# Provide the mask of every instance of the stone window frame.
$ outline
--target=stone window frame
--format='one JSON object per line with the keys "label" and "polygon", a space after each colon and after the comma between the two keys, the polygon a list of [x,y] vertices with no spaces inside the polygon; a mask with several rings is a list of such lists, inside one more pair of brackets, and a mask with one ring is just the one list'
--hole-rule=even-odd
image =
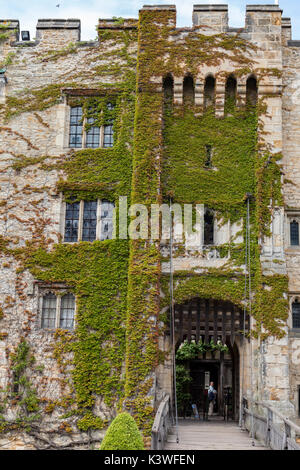
{"label": "stone window frame", "polygon": [[[74,314],[73,329],[63,329],[63,330],[67,331],[74,332],[76,328],[77,302],[77,298],[70,288],[63,284],[57,283],[49,285],[48,284],[38,283],[37,302],[37,329],[40,331],[54,333],[57,329],[61,329],[60,326],[61,300],[64,295],[71,294],[74,296]],[[56,311],[55,328],[46,328],[42,326],[43,302],[44,297],[48,294],[54,294],[56,298]]]}
{"label": "stone window frame", "polygon": [[[300,210],[294,210],[292,211],[287,211],[286,214],[286,218],[285,239],[285,243],[286,249],[287,247],[289,251],[293,250],[294,251],[300,251]],[[297,245],[291,245],[291,238],[290,225],[292,221],[296,221],[299,225],[299,244]]]}
{"label": "stone window frame", "polygon": [[[63,199],[63,195],[61,195],[62,201],[61,221],[60,226],[60,232],[63,244],[68,244],[77,243],[82,241],[83,224],[84,204],[85,200],[80,200],[79,212],[78,233],[78,237],[76,242],[70,242],[64,240],[65,236],[65,223],[66,209],[67,203]],[[116,206],[113,201],[108,201],[105,199],[97,198],[97,214],[96,235],[96,239],[88,243],[92,243],[95,241],[101,241],[102,225],[103,221],[101,217],[101,207],[103,202],[109,202],[114,204],[113,219],[112,217],[114,227],[112,236],[111,240],[115,238],[116,224],[116,213],[115,215]]]}
{"label": "stone window frame", "polygon": [[[107,92],[102,92],[97,89],[83,88],[85,89],[67,88],[62,88],[61,101],[57,111],[57,116],[56,116],[58,127],[56,138],[56,145],[63,150],[67,152],[80,151],[91,147],[85,148],[85,139],[80,148],[73,148],[69,146],[70,125],[71,103],[71,98],[85,98],[105,96]],[[109,92],[112,97],[112,101],[119,95],[121,90],[119,88],[115,88]],[[104,138],[104,126],[100,126],[100,134],[102,128],[102,136],[100,135],[100,146],[96,148],[114,148],[112,147],[104,147],[102,146]],[[86,132],[83,131],[84,140]],[[115,145],[116,141],[114,141],[113,146]]]}
{"label": "stone window frame", "polygon": [[99,126],[99,147],[86,147],[87,141],[87,131],[85,130],[85,126],[87,123],[87,119],[85,116],[82,123],[82,138],[81,147],[70,147],[70,131],[71,109],[74,107],[79,107],[77,106],[71,106],[67,101],[66,105],[67,109],[67,118],[65,134],[65,143],[64,147],[70,149],[68,150],[76,151],[99,148],[104,149],[110,149],[114,147],[115,143],[114,138],[113,139],[112,146],[104,146],[105,134],[105,128],[108,127],[113,126],[113,123],[105,125]]}
{"label": "stone window frame", "polygon": [[293,303],[297,300],[299,303],[300,305],[300,292],[295,292],[291,294],[289,294],[289,308],[288,327],[289,331],[293,334],[300,337],[300,328],[293,328],[293,316],[292,307]]}

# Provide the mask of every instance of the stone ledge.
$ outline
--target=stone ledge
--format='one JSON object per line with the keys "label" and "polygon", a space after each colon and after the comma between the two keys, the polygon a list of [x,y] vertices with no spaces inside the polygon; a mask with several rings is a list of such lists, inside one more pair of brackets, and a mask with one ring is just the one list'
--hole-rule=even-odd
{"label": "stone ledge", "polygon": [[226,4],[205,4],[203,5],[197,4],[193,6],[193,11],[223,11],[227,12],[228,10],[228,5]]}
{"label": "stone ledge", "polygon": [[282,27],[285,28],[291,28],[291,18],[287,18],[283,17],[282,20]]}
{"label": "stone ledge", "polygon": [[38,30],[53,29],[74,29],[76,30],[81,28],[81,20],[77,19],[39,19],[37,25],[36,29]]}
{"label": "stone ledge", "polygon": [[13,47],[33,47],[37,46],[40,42],[41,41],[16,41],[9,44]]}
{"label": "stone ledge", "polygon": [[281,12],[282,14],[283,10],[277,5],[246,5],[246,11],[249,12]]}
{"label": "stone ledge", "polygon": [[291,47],[300,47],[300,40],[289,40],[288,42],[288,46]]}
{"label": "stone ledge", "polygon": [[300,338],[300,329],[290,329],[289,332],[289,338],[293,339],[296,338]]}
{"label": "stone ledge", "polygon": [[12,30],[17,29],[19,30],[20,28],[20,24],[19,20],[13,19],[2,19],[4,20],[0,20],[0,24],[1,26],[5,26],[6,24],[7,28],[5,29],[12,29]]}
{"label": "stone ledge", "polygon": [[98,21],[98,30],[105,29],[117,30],[132,29],[137,29],[138,25],[138,20],[134,18],[124,18],[122,23],[121,24],[120,19],[116,18],[104,19],[100,18]]}
{"label": "stone ledge", "polygon": [[161,4],[163,5],[144,5],[141,10],[164,10],[175,11],[176,13],[176,5],[165,5]]}
{"label": "stone ledge", "polygon": [[[33,41],[15,41],[10,44],[13,47],[18,47],[22,48],[31,47],[35,47],[40,44],[40,40],[37,40]],[[92,47],[99,47],[100,43],[97,41],[75,41],[75,46],[79,48]]]}

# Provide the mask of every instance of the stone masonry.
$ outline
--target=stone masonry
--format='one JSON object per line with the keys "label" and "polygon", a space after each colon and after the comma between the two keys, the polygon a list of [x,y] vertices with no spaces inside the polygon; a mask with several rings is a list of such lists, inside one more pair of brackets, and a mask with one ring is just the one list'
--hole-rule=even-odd
{"label": "stone masonry", "polygon": [[[64,209],[63,195],[56,190],[57,181],[64,176],[61,170],[46,171],[37,158],[42,157],[45,164],[69,153],[70,107],[66,90],[71,86],[81,90],[97,89],[100,73],[95,70],[110,62],[110,55],[119,44],[109,45],[103,50],[99,41],[80,42],[80,19],[61,20],[41,19],[37,25],[36,40],[28,42],[19,41],[20,26],[18,20],[1,20],[0,25],[5,25],[11,36],[0,43],[0,237],[15,240],[14,247],[23,247],[32,240],[41,238],[46,239],[50,250],[63,237]],[[282,16],[282,10],[276,5],[247,5],[245,28],[237,30],[228,27],[228,5],[194,5],[193,27],[201,27],[201,34],[238,34],[258,47],[254,55],[257,69],[276,70],[280,73],[260,77],[258,90],[259,98],[265,97],[266,113],[262,120],[259,141],[269,146],[273,153],[283,153],[282,176],[285,207],[278,207],[274,212],[271,229],[271,236],[261,241],[261,258],[264,274],[287,274],[289,279],[289,304],[300,298],[300,246],[290,246],[290,221],[300,221],[300,42],[291,40],[291,20]],[[10,357],[22,336],[30,343],[37,364],[43,366],[43,371],[32,373],[30,379],[38,395],[46,404],[69,395],[70,389],[66,377],[53,353],[53,333],[41,328],[41,287],[30,271],[19,272],[16,258],[0,251],[0,306],[4,316],[0,318],[0,389],[10,389],[13,379]],[[255,397],[270,402],[285,412],[295,420],[299,417],[300,371],[300,330],[292,328],[291,307],[289,318],[285,326],[286,336],[279,341],[271,337],[263,342],[254,340],[246,346],[243,369],[240,362],[240,375],[243,379],[246,394],[250,397],[252,385],[255,391]],[[88,449],[100,444],[105,430],[80,431],[76,428],[75,419],[63,419],[61,410],[52,413],[43,412],[38,438],[18,430],[0,435],[0,447],[7,449],[48,448],[50,431],[52,448]],[[13,115],[8,121],[4,120],[4,110],[9,97],[20,98],[25,91],[60,84],[60,93],[56,102],[42,110],[37,109]],[[210,268],[221,268],[227,260],[218,258],[216,252],[208,254],[192,250],[187,239],[182,256],[176,256],[174,271],[194,270],[198,275]],[[165,393],[172,393],[171,359],[167,357],[165,363],[157,366],[155,398],[156,406]],[[203,104],[204,82],[206,75],[231,71],[231,64],[226,61],[220,66],[204,65],[195,79],[195,104]],[[215,229],[217,244],[227,243],[240,229],[240,224],[228,223]],[[99,21],[99,26],[112,32],[138,28],[137,20],[126,20],[122,24],[113,19]],[[100,395],[96,400],[94,414],[109,422],[116,415],[116,409],[107,406]],[[222,118],[225,98],[225,81],[221,79],[216,84],[216,115]],[[245,103],[247,74],[238,78],[238,97],[240,104]],[[174,77],[174,103],[181,103],[183,77]],[[33,164],[17,170],[11,165],[22,155],[32,160]],[[12,422],[17,418],[18,408],[16,404],[5,409],[5,419]],[[171,339],[167,336],[160,336],[160,348],[169,353]],[[137,43],[130,45],[129,54],[134,62],[137,54]],[[115,78],[102,74],[100,83],[110,85]],[[170,262],[162,262],[162,274],[170,274]],[[144,8],[173,10],[172,6],[144,7]],[[161,88],[162,77],[157,77],[157,86]],[[57,59],[51,59],[56,50]],[[118,65],[124,65],[120,56]],[[253,367],[251,386],[251,362]],[[188,28],[182,30],[183,37]]]}

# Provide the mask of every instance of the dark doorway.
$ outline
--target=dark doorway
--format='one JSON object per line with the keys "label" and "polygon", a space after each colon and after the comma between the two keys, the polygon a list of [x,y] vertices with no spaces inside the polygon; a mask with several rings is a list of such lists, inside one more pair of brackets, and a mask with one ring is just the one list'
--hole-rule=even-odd
{"label": "dark doorway", "polygon": [[[219,385],[219,381],[220,367],[218,363],[213,363],[209,362],[205,363],[199,360],[195,360],[190,362],[190,375],[192,379],[190,390],[192,402],[196,404],[198,409],[200,413],[203,413],[206,402],[206,394],[207,388],[210,382],[213,381],[215,389],[218,390]],[[215,407],[215,412],[219,412],[219,403],[217,399]]]}
{"label": "dark doorway", "polygon": [[[237,420],[239,413],[240,379],[240,367],[239,350],[237,346],[236,338],[241,337],[243,329],[243,311],[232,303],[210,299],[194,298],[183,304],[175,305],[175,331],[177,348],[176,363],[185,368],[189,376],[190,380],[186,382],[185,392],[187,397],[187,406],[181,407],[181,410],[187,410],[186,416],[192,415],[192,404],[196,404],[200,416],[204,413],[205,403],[207,399],[207,392],[210,382],[214,382],[214,387],[217,393],[213,414],[223,416],[227,413],[228,419]],[[249,318],[246,314],[245,330],[249,331]]]}

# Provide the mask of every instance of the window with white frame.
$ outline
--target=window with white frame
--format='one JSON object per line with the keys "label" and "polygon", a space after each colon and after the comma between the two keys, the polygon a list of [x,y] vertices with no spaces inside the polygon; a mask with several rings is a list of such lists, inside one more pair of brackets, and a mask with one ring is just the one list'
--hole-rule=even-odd
{"label": "window with white frame", "polygon": [[[86,117],[82,106],[74,106],[70,108],[69,148],[100,148],[98,147],[109,148],[114,146],[114,119],[108,119],[105,124],[101,126],[97,125],[95,117]],[[114,110],[114,104],[110,103],[106,104],[108,112]]]}
{"label": "window with white frame", "polygon": [[87,241],[92,242],[96,240],[102,240],[112,239],[114,234],[114,210],[115,206],[112,202],[105,200],[97,200],[93,201],[67,202],[65,206],[65,217],[64,238],[64,242],[72,243],[82,241]]}
{"label": "window with white frame", "polygon": [[61,296],[56,294],[52,292],[48,292],[43,295],[41,301],[42,301],[41,312],[41,327],[44,329],[54,329],[58,328],[71,330],[74,329],[75,307],[75,296],[71,293],[67,293]]}

